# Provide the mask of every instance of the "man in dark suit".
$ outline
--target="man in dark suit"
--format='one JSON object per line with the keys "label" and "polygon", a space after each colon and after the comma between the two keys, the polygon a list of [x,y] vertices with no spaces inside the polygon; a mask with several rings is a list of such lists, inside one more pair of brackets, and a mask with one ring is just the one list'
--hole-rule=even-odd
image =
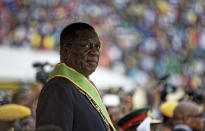
{"label": "man in dark suit", "polygon": [[97,34],[92,26],[88,24],[79,22],[71,24],[64,28],[61,33],[60,40],[60,57],[61,63],[57,64],[55,68],[51,73],[46,84],[42,90],[38,102],[37,109],[36,128],[46,125],[54,125],[59,127],[64,131],[109,131],[111,130],[116,131],[112,123],[105,107],[102,101],[98,91],[94,84],[89,80],[89,75],[94,72],[98,64],[100,52],[100,41]]}

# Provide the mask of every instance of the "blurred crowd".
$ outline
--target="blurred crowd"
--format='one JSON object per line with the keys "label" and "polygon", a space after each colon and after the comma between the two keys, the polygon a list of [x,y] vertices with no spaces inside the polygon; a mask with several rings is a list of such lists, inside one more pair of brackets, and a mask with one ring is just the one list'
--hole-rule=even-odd
{"label": "blurred crowd", "polygon": [[[136,131],[136,125],[139,125],[148,117],[153,120],[150,124],[152,131],[172,131],[177,123],[174,116],[175,110],[178,106],[184,103],[188,103],[188,105],[182,106],[184,108],[179,108],[180,112],[175,115],[180,118],[180,121],[182,121],[184,117],[188,120],[191,119],[192,125],[187,125],[190,126],[194,125],[193,129],[197,126],[199,130],[192,130],[195,131],[203,131],[205,126],[205,93],[201,92],[201,98],[196,101],[191,98],[195,95],[190,96],[178,90],[173,93],[165,94],[159,88],[164,88],[164,84],[157,84],[152,90],[148,91],[142,88],[136,88],[129,92],[124,90],[123,88],[110,88],[106,90],[100,90],[103,102],[105,105],[110,115],[112,121],[117,131],[130,131],[128,130],[124,130],[122,125],[119,125],[119,120],[125,117],[127,120],[123,122],[130,122],[126,117],[126,115],[131,113],[133,118],[137,118],[134,124],[132,121],[130,125],[131,128],[133,123]],[[32,84],[28,84],[24,83],[21,88],[17,89],[4,90],[0,90],[0,131],[35,131],[35,127],[36,110],[38,97],[43,86],[42,82],[37,80],[37,82]],[[49,130],[62,131],[53,125],[49,125],[48,127],[42,127],[43,131]],[[140,119],[140,112],[138,113],[139,110],[145,110],[142,112],[146,113],[144,117]],[[188,112],[190,116],[181,117],[180,115],[184,112],[184,116]],[[147,128],[143,127],[143,131],[148,131]],[[194,105],[193,109],[189,104]],[[196,119],[201,121],[192,121]],[[166,96],[166,100],[162,99]],[[36,131],[41,131],[41,127],[40,129]]]}
{"label": "blurred crowd", "polygon": [[[122,87],[117,90],[114,88],[107,91],[102,91],[102,95],[111,94],[116,94],[119,98],[119,105],[111,106],[110,110],[114,115],[113,117],[115,121],[130,111],[148,105],[153,107],[153,114],[156,118],[160,118],[159,106],[163,102],[171,100],[191,100],[202,106],[202,111],[204,99],[203,94],[205,86],[205,0],[111,0],[21,0],[0,0],[0,46],[7,46],[29,48],[36,50],[59,50],[59,36],[62,29],[67,24],[78,21],[82,21],[87,22],[94,26],[100,37],[102,45],[100,62],[98,63],[102,66],[127,75],[135,82],[137,89],[129,92],[124,92]],[[36,99],[35,92],[33,97]]]}
{"label": "blurred crowd", "polygon": [[85,1],[79,0],[19,0],[2,0],[0,3],[0,45],[6,45],[44,50],[58,50],[59,44],[59,34],[63,27],[68,24],[77,21],[84,21],[93,25],[99,34],[102,41],[102,48],[100,65],[122,73],[126,74],[135,81],[137,85],[144,86],[152,81],[155,81],[166,75],[171,75],[173,78],[171,82],[176,86],[186,88],[184,87],[193,88],[202,87],[204,79],[204,62],[203,58],[205,55],[205,15],[204,11],[205,7],[205,2],[202,0],[156,0],[152,1],[148,0],[135,0],[131,1],[123,0],[105,0],[101,1],[97,0],[89,0]]}

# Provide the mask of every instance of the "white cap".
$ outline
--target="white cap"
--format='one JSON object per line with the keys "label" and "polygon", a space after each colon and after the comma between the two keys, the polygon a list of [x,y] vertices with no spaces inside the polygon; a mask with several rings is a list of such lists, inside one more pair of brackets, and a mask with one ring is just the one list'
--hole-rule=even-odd
{"label": "white cap", "polygon": [[104,95],[102,99],[104,104],[106,105],[104,106],[110,106],[114,107],[119,106],[120,102],[120,100],[119,96],[118,96],[114,94],[108,94]]}

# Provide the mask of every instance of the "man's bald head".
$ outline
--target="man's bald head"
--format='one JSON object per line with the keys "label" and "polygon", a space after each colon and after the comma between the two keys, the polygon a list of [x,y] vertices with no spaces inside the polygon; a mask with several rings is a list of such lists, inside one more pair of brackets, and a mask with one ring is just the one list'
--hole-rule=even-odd
{"label": "man's bald head", "polygon": [[200,110],[198,105],[190,101],[186,101],[179,103],[177,107],[175,108],[174,113],[174,117],[175,125],[179,124],[183,124],[187,125],[195,131],[199,131],[203,129],[203,119],[202,119]]}
{"label": "man's bald head", "polygon": [[179,118],[180,119],[182,117],[186,116],[191,115],[196,112],[196,113],[200,112],[198,105],[192,102],[188,101],[184,101],[182,102],[177,106],[176,107],[174,111],[174,118]]}

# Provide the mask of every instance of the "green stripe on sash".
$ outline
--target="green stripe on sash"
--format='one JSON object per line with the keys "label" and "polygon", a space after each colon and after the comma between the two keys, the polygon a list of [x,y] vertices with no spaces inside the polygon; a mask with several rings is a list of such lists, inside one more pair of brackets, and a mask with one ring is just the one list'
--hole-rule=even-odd
{"label": "green stripe on sash", "polygon": [[66,78],[72,82],[79,88],[89,95],[92,100],[95,101],[95,102],[100,109],[101,109],[103,114],[102,114],[106,119],[111,127],[112,127],[113,131],[115,131],[115,129],[110,118],[108,113],[103,103],[99,93],[98,92],[98,91],[90,82],[87,78],[80,73],[75,70],[74,69],[69,67],[65,64],[63,63],[59,63],[61,64],[57,64],[55,68],[50,74],[48,81],[53,78],[56,77],[62,77]]}

